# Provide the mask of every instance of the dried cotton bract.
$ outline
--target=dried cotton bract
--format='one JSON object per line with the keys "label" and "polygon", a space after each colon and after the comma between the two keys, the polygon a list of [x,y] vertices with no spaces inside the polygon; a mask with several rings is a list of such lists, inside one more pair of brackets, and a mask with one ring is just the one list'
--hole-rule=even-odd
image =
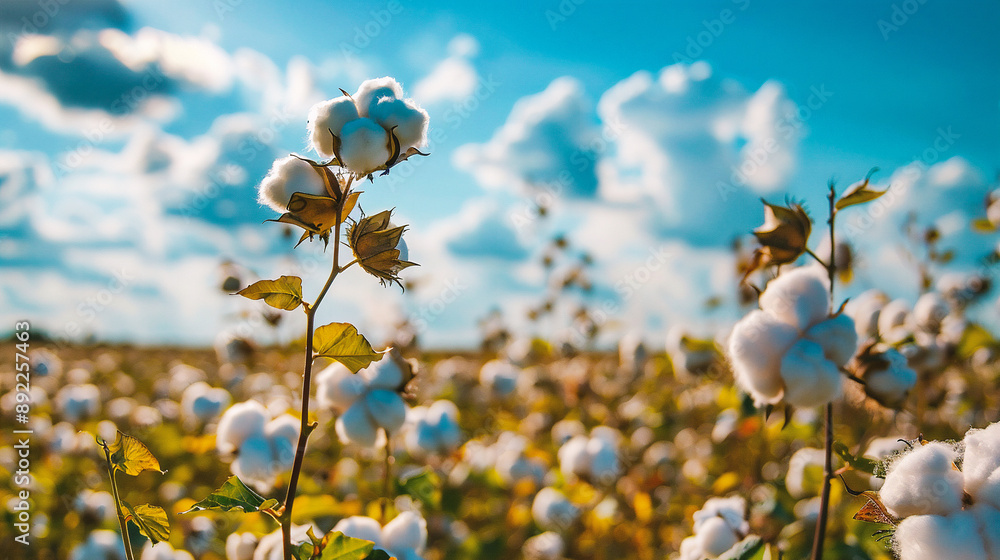
{"label": "dried cotton bract", "polygon": [[840,370],[855,354],[857,343],[854,321],[846,314],[828,315],[829,286],[827,281],[816,267],[803,267],[786,272],[770,283],[759,299],[761,309],[753,311],[735,325],[729,341],[729,353],[737,384],[751,395],[760,404],[775,404],[783,400],[797,407],[811,407],[825,404],[839,397],[842,390],[842,379]]}

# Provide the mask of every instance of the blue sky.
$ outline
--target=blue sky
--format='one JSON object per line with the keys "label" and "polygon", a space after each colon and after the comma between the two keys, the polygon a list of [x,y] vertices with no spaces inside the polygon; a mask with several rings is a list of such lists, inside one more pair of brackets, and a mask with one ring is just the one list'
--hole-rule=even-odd
{"label": "blue sky", "polygon": [[[59,337],[89,336],[144,342],[207,343],[220,332],[250,332],[261,341],[290,340],[301,327],[296,316],[276,331],[257,324],[258,309],[219,292],[219,264],[225,257],[262,278],[303,270],[307,292],[321,281],[316,246],[292,252],[269,210],[256,205],[253,189],[276,156],[305,151],[305,117],[311,104],[376,76],[393,75],[431,115],[431,156],[366,186],[361,205],[369,213],[394,206],[400,223],[409,223],[413,289],[402,295],[355,271],[338,280],[325,320],[352,320],[375,339],[389,340],[395,323],[410,316],[425,341],[436,346],[474,345],[477,320],[496,307],[520,332],[564,338],[576,305],[602,310],[607,342],[633,329],[657,344],[672,325],[706,331],[736,316],[731,238],[761,221],[760,195],[776,201],[790,193],[818,213],[828,178],[845,186],[878,165],[877,181],[901,193],[872,220],[860,213],[850,238],[863,256],[849,294],[873,286],[912,301],[917,289],[899,225],[910,211],[924,224],[939,224],[959,256],[950,271],[970,271],[997,244],[997,235],[971,234],[958,223],[980,214],[1000,162],[1000,6],[993,2],[762,2],[751,0],[685,3],[538,2],[531,6],[468,2],[268,3],[245,0],[158,2],[77,0],[48,15],[35,1],[15,0],[0,15],[0,226],[0,313],[9,322],[26,316]],[[595,258],[588,272],[594,290],[566,294],[553,317],[528,325],[524,312],[545,299],[548,285],[567,275],[584,251]],[[572,246],[549,277],[538,261],[552,238],[564,234]],[[530,210],[540,201],[551,210],[540,220]],[[725,303],[711,312],[702,305],[711,296]]]}

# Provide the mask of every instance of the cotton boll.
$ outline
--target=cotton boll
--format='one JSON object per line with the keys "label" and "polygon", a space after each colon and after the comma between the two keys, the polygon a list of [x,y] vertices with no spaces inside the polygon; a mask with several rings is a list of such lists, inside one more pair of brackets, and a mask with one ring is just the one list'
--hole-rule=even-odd
{"label": "cotton boll", "polygon": [[525,541],[522,550],[526,559],[531,560],[559,560],[562,556],[565,550],[565,543],[560,535],[552,531],[548,531],[534,536]]}
{"label": "cotton boll", "polygon": [[378,432],[378,428],[370,416],[364,405],[360,404],[351,407],[335,421],[335,430],[341,442],[346,444],[352,442],[367,448],[375,445]]}
{"label": "cotton boll", "polygon": [[406,417],[406,405],[400,396],[394,392],[377,388],[367,393],[364,403],[375,424],[383,428],[390,433],[394,433],[404,424]]}
{"label": "cotton boll", "polygon": [[783,355],[794,342],[799,333],[793,326],[780,322],[769,314],[755,309],[735,325],[729,339],[729,354],[732,364],[736,383],[747,392],[759,403],[777,403],[782,398],[783,384],[780,372]]}
{"label": "cotton boll", "polygon": [[909,315],[909,306],[904,300],[898,299],[892,301],[885,305],[879,315],[878,324],[878,329],[884,341],[889,344],[895,344],[905,339],[911,333],[907,323]]}
{"label": "cotton boll", "polygon": [[325,183],[317,170],[309,163],[293,156],[288,156],[276,160],[267,174],[258,187],[258,202],[271,208],[275,211],[281,213],[287,212],[287,206],[294,192],[301,192],[312,195],[326,195]]}
{"label": "cotton boll", "polygon": [[100,391],[94,384],[78,384],[76,385],[68,385],[59,390],[55,397],[55,405],[65,419],[70,422],[75,422],[95,416],[100,409]]}
{"label": "cotton boll", "polygon": [[700,539],[696,536],[691,536],[682,540],[679,552],[680,556],[679,560],[703,560],[706,556],[701,547]]}
{"label": "cotton boll", "polygon": [[970,511],[958,511],[945,517],[937,515],[914,515],[903,519],[897,527],[893,539],[896,551],[899,557],[906,560],[992,560],[986,554],[983,538],[977,529],[977,521]]}
{"label": "cotton boll", "polygon": [[110,530],[95,530],[90,533],[84,543],[76,545],[72,550],[69,556],[70,560],[125,560],[126,557],[122,540],[118,533]]}
{"label": "cotton boll", "polygon": [[244,481],[249,482],[259,489],[269,489],[274,475],[274,458],[270,441],[262,435],[253,435],[245,440],[240,447],[238,457],[231,463],[231,470]]}
{"label": "cotton boll", "polygon": [[[907,444],[898,437],[883,437],[871,440],[863,456],[878,461],[882,461],[898,453],[908,450]],[[874,490],[879,490],[884,483],[884,479],[874,476],[870,476],[870,487]]]}
{"label": "cotton boll", "polygon": [[727,551],[740,540],[738,536],[728,524],[722,518],[714,517],[705,521],[697,532],[696,536],[701,549],[705,555],[712,557],[716,557]]}
{"label": "cotton boll", "polygon": [[825,462],[825,454],[823,450],[814,448],[803,448],[796,451],[789,460],[789,465],[785,483],[790,495],[796,498],[801,498],[815,495],[819,492],[822,481]]}
{"label": "cotton boll", "polygon": [[841,374],[837,367],[827,359],[822,346],[807,339],[801,339],[787,351],[781,363],[781,374],[785,387],[784,399],[793,406],[804,408],[822,405],[838,398],[842,391],[842,383]]}
{"label": "cotton boll", "polygon": [[267,411],[262,404],[256,401],[247,401],[242,403],[238,403],[229,408],[222,416],[218,424],[216,442],[217,448],[221,453],[226,454],[236,451],[247,438],[256,434],[262,434],[269,415]]}
{"label": "cotton boll", "polygon": [[782,321],[802,330],[804,330],[828,317],[829,293],[826,280],[814,268],[804,267],[785,272],[770,282],[759,299],[760,308]]}
{"label": "cotton boll", "polygon": [[382,547],[382,527],[375,519],[364,516],[352,516],[347,518],[342,519],[333,527],[333,531],[340,532],[349,537],[370,541],[375,543],[376,547]]}
{"label": "cotton boll", "polygon": [[950,446],[939,442],[932,442],[917,448],[901,457],[891,465],[879,494],[883,503],[894,516],[901,518],[916,515],[945,515],[960,510],[962,506],[963,484],[963,474],[954,468],[954,462],[957,457],[955,450]]}
{"label": "cotton boll", "polygon": [[272,455],[274,459],[274,468],[279,471],[291,468],[299,434],[299,421],[290,415],[286,414],[271,421],[265,428],[265,436],[271,444]]}
{"label": "cotton boll", "polygon": [[412,100],[405,100],[389,97],[381,97],[371,107],[368,116],[388,131],[392,131],[396,136],[400,144],[400,150],[404,152],[411,147],[422,147],[426,142],[426,135],[429,119],[427,112],[421,108]]}
{"label": "cotton boll", "polygon": [[147,542],[141,553],[140,560],[194,560],[192,555],[189,552],[181,550],[174,550],[172,546],[167,542],[160,542],[155,545]]}
{"label": "cotton boll", "polygon": [[586,428],[579,420],[565,419],[554,424],[551,430],[551,434],[553,441],[556,445],[562,445],[575,436],[586,434]]}
{"label": "cotton boll", "polygon": [[533,518],[538,525],[544,529],[559,531],[567,529],[575,520],[579,513],[578,508],[571,503],[562,493],[551,487],[541,489],[534,499],[531,510]]}
{"label": "cotton boll", "polygon": [[977,521],[978,530],[983,540],[985,550],[989,559],[992,560],[1000,559],[1000,511],[991,505],[982,503],[974,505],[969,509]]}
{"label": "cotton boll", "polygon": [[227,537],[225,546],[226,560],[252,560],[254,551],[257,547],[258,539],[253,533],[245,532],[247,533],[232,533]]}
{"label": "cotton boll", "polygon": [[878,332],[878,320],[882,307],[889,301],[887,296],[880,291],[872,289],[862,293],[848,301],[844,312],[854,319],[856,332],[861,340],[866,340],[875,337]]}
{"label": "cotton boll", "polygon": [[344,125],[342,131],[340,155],[341,153],[341,161],[348,170],[358,175],[367,175],[386,163],[390,155],[388,144],[389,139],[387,131],[374,121],[366,118],[359,118]]}
{"label": "cotton boll", "polygon": [[425,520],[417,514],[411,511],[403,511],[382,528],[382,544],[388,552],[411,550],[417,553],[422,553],[426,545],[427,537],[427,525]]}
{"label": "cotton boll", "polygon": [[184,417],[190,421],[205,423],[217,417],[231,403],[231,396],[227,390],[219,388],[214,388],[201,380],[190,385],[183,391],[181,399],[181,407]]}
{"label": "cotton boll", "polygon": [[480,371],[480,382],[484,385],[491,388],[494,392],[501,396],[507,396],[515,390],[520,371],[514,364],[497,359],[485,362]]}
{"label": "cotton boll", "polygon": [[352,99],[348,96],[342,96],[315,104],[309,111],[307,131],[312,149],[325,158],[330,158],[334,156],[333,141],[333,135],[340,136],[343,126],[347,123],[360,117],[357,107]]}
{"label": "cotton boll", "polygon": [[366,380],[358,374],[354,374],[345,366],[338,362],[334,362],[317,374],[317,394],[321,405],[332,409],[336,412],[343,412],[358,400],[367,390]]}
{"label": "cotton boll", "polygon": [[592,478],[596,481],[605,484],[612,484],[618,479],[621,469],[616,447],[601,439],[592,437],[587,444],[586,451],[589,458],[589,472]]}
{"label": "cotton boll", "polygon": [[590,458],[588,451],[589,438],[584,435],[579,435],[573,437],[560,448],[558,452],[558,457],[560,465],[560,470],[566,475],[583,475],[588,471],[590,464]]}
{"label": "cotton boll", "polygon": [[902,403],[909,392],[916,383],[917,375],[915,371],[909,367],[906,358],[894,348],[890,348],[880,355],[886,360],[884,367],[876,368],[869,368],[865,373],[865,391],[869,394],[888,406],[896,406]]}
{"label": "cotton boll", "polygon": [[403,90],[401,86],[394,78],[386,76],[381,78],[370,79],[363,82],[353,97],[361,117],[368,117],[370,108],[373,104],[383,97],[396,98],[403,98]]}
{"label": "cotton boll", "polygon": [[[283,560],[283,536],[280,528],[261,538],[253,556],[253,560]],[[308,531],[313,525],[293,525],[291,527],[291,544],[296,545],[309,541]],[[320,533],[314,527],[314,533]]]}
{"label": "cotton boll", "polygon": [[694,527],[695,532],[699,532],[702,525],[710,519],[721,518],[735,531],[741,534],[749,533],[749,523],[745,520],[746,512],[746,502],[742,497],[734,496],[729,498],[714,497],[707,500],[701,509],[693,515]]}
{"label": "cotton boll", "polygon": [[964,488],[975,500],[985,502],[996,508],[1000,508],[1000,423],[994,423],[986,428],[979,430],[969,430],[964,439],[965,452],[962,469],[964,478]]}
{"label": "cotton boll", "polygon": [[917,301],[913,309],[912,318],[915,327],[925,332],[932,333],[940,332],[941,322],[947,316],[950,310],[948,305],[943,296],[936,292],[929,292],[922,295]]}
{"label": "cotton boll", "polygon": [[853,358],[857,350],[858,338],[853,319],[845,313],[821,322],[809,328],[805,337],[823,346],[824,355],[838,367],[842,367]]}
{"label": "cotton boll", "polygon": [[387,353],[377,362],[359,372],[362,377],[367,380],[368,385],[373,388],[380,389],[385,389],[394,391],[400,388],[404,379],[404,375],[402,370],[390,353]]}

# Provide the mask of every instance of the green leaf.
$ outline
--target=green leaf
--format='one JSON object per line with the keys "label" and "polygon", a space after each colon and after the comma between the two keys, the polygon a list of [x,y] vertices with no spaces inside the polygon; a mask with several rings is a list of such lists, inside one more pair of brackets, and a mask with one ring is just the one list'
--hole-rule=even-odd
{"label": "green leaf", "polygon": [[761,538],[755,535],[750,535],[735,545],[731,548],[718,559],[723,560],[757,560],[762,558],[765,550],[764,543]]}
{"label": "green leaf", "polygon": [[317,357],[329,358],[340,362],[354,373],[366,367],[379,358],[380,354],[372,349],[371,345],[357,330],[354,326],[348,323],[331,323],[316,329],[313,338],[314,351]]}
{"label": "green leaf", "polygon": [[236,293],[254,301],[263,299],[265,303],[275,308],[285,310],[295,310],[302,302],[302,282],[300,278],[295,276],[282,276],[277,280],[261,280]]}
{"label": "green leaf", "polygon": [[311,560],[315,551],[315,547],[311,542],[307,542],[297,545],[293,545],[292,555],[298,560]]}
{"label": "green leaf", "polygon": [[428,507],[435,509],[439,509],[441,504],[441,481],[437,474],[429,468],[424,467],[417,472],[400,479],[399,483],[399,487],[401,491],[415,498]]}
{"label": "green leaf", "polygon": [[160,507],[147,504],[140,505],[135,507],[128,503],[123,501],[123,505],[130,515],[126,516],[126,521],[130,520],[137,525],[140,530],[154,545],[161,541],[165,541],[169,536],[169,522],[165,511]]}
{"label": "green leaf", "polygon": [[969,323],[964,332],[956,352],[958,356],[964,359],[970,358],[978,348],[989,346],[994,343],[993,337],[989,331],[976,323]]}
{"label": "green leaf", "polygon": [[386,551],[379,549],[374,549],[369,555],[364,558],[364,560],[395,560],[395,557],[390,556]]}
{"label": "green leaf", "polygon": [[235,509],[240,509],[246,513],[255,512],[273,507],[278,504],[277,500],[264,498],[245,485],[237,476],[233,475],[217,490],[182,513],[183,514],[197,511],[214,510],[229,511]]}
{"label": "green leaf", "polygon": [[374,547],[374,543],[370,541],[349,537],[340,532],[333,532],[329,534],[329,540],[320,557],[321,560],[364,560],[372,551]]}
{"label": "green leaf", "polygon": [[135,476],[146,470],[153,470],[157,472],[164,473],[161,469],[157,459],[142,442],[135,438],[125,434],[119,430],[115,442],[108,446],[111,462],[114,467],[128,475]]}
{"label": "green leaf", "polygon": [[861,456],[855,457],[844,443],[840,442],[834,442],[833,447],[833,451],[846,463],[854,470],[868,474],[874,474],[877,464],[874,460]]}
{"label": "green leaf", "polygon": [[869,188],[869,182],[871,177],[879,168],[873,168],[869,172],[865,179],[848,188],[836,203],[835,207],[837,211],[847,207],[865,203],[877,199],[886,193],[889,189],[882,191],[876,191]]}

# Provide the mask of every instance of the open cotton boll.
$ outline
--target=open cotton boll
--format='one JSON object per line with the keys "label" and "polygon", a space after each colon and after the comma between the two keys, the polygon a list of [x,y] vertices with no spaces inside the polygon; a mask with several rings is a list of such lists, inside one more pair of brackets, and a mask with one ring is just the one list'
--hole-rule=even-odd
{"label": "open cotton boll", "polygon": [[844,313],[811,326],[806,333],[806,338],[822,346],[824,356],[838,367],[842,367],[853,358],[857,350],[858,340],[853,319]]}
{"label": "open cotton boll", "polygon": [[334,362],[320,372],[317,376],[317,395],[322,406],[332,409],[336,412],[343,412],[358,400],[367,390],[366,380],[358,374],[354,374],[345,366],[339,362]]}
{"label": "open cotton boll", "polygon": [[559,491],[549,486],[539,491],[534,498],[531,510],[533,518],[538,526],[544,529],[558,531],[567,529],[576,519],[579,514],[579,509],[574,505]]}
{"label": "open cotton boll", "polygon": [[348,170],[358,175],[367,175],[387,162],[390,156],[388,143],[389,139],[388,132],[377,123],[367,118],[360,118],[349,122],[342,128],[340,153],[341,161]]}
{"label": "open cotton boll", "polygon": [[427,536],[427,525],[425,520],[415,512],[409,511],[404,511],[386,524],[381,530],[382,544],[386,550],[401,560],[412,560],[416,555],[421,554],[426,546]]}
{"label": "open cotton boll", "polygon": [[790,495],[796,498],[801,498],[818,494],[821,487],[825,462],[825,454],[823,450],[809,447],[797,450],[790,459],[785,482]]}
{"label": "open cotton boll", "polygon": [[381,125],[385,130],[393,132],[399,141],[401,153],[411,147],[423,147],[426,143],[426,136],[429,119],[427,112],[410,99],[404,100],[392,97],[381,97],[370,107],[369,118]]}
{"label": "open cotton boll", "polygon": [[374,446],[377,438],[378,428],[369,414],[365,406],[352,406],[336,419],[335,430],[341,441],[346,444],[352,442],[365,447]]}
{"label": "open cotton boll", "polygon": [[889,300],[885,294],[878,290],[873,289],[864,292],[849,300],[845,307],[844,312],[854,319],[856,332],[860,339],[865,340],[875,337],[878,331],[878,319],[882,308]]}
{"label": "open cotton boll", "polygon": [[962,469],[965,489],[975,500],[985,502],[996,508],[1000,508],[1000,423],[995,423],[982,430],[972,429],[967,432],[964,439],[964,446],[965,450]]}
{"label": "open cotton boll", "polygon": [[568,440],[559,450],[557,455],[560,463],[560,470],[566,475],[583,475],[589,470],[590,458],[588,451],[589,438],[584,435],[577,435]]}
{"label": "open cotton boll", "polygon": [[785,388],[784,397],[786,401],[794,406],[804,408],[826,404],[840,397],[842,390],[842,382],[840,370],[826,358],[822,346],[807,339],[801,339],[788,350],[781,362],[781,375]]}
{"label": "open cotton boll", "polygon": [[482,384],[490,388],[497,394],[501,396],[506,396],[513,392],[516,388],[517,382],[520,372],[519,368],[512,363],[498,359],[487,361],[481,368],[479,377]]}
{"label": "open cotton boll", "polygon": [[274,473],[273,469],[275,460],[270,441],[262,435],[253,435],[245,440],[239,448],[239,454],[231,465],[231,469],[240,479],[253,485],[258,488],[269,489],[271,484]]}
{"label": "open cotton boll", "polygon": [[353,96],[354,101],[361,117],[368,117],[371,106],[380,99],[385,97],[394,98],[403,98],[403,87],[392,77],[387,76],[385,77],[370,79],[363,82]]}
{"label": "open cotton boll", "polygon": [[307,129],[311,148],[326,159],[334,156],[333,141],[333,135],[340,137],[344,124],[360,117],[357,107],[353,100],[347,96],[342,96],[317,103],[309,110]]}
{"label": "open cotton boll", "polygon": [[360,375],[367,380],[368,385],[373,388],[392,390],[394,391],[398,389],[402,383],[404,375],[402,370],[390,353],[386,353],[379,361],[360,371],[358,375]]}
{"label": "open cotton boll", "polygon": [[795,327],[779,321],[769,314],[755,309],[735,325],[729,339],[729,353],[733,368],[736,383],[759,403],[773,404],[780,401],[783,393],[783,382],[781,376],[781,363],[784,355],[798,337],[798,333]]}
{"label": "open cotton boll", "polygon": [[950,309],[948,304],[942,295],[936,292],[929,292],[924,294],[919,298],[914,306],[912,314],[912,319],[915,327],[923,331],[931,333],[939,332],[943,320],[949,313]]}
{"label": "open cotton boll", "polygon": [[[283,540],[282,530],[279,528],[261,538],[253,556],[253,560],[281,560],[284,558],[283,551]],[[290,532],[290,540],[293,545],[297,545],[311,540],[307,533],[311,527],[315,534],[323,534],[312,525],[298,525],[292,524]]]}
{"label": "open cotton boll", "polygon": [[147,541],[146,545],[143,547],[140,560],[194,560],[192,554],[183,550],[176,550],[167,542],[160,542],[154,545]]}
{"label": "open cotton boll", "polygon": [[970,511],[958,511],[947,516],[931,515],[913,515],[902,520],[896,528],[893,538],[895,549],[899,558],[903,560],[994,560],[987,556],[983,539],[977,527],[977,521]]}
{"label": "open cotton boll", "polygon": [[288,414],[284,414],[268,423],[265,429],[265,435],[271,444],[274,458],[282,470],[291,467],[294,457],[294,452],[299,434],[299,420]]}
{"label": "open cotton boll", "polygon": [[980,535],[983,539],[985,550],[989,559],[992,560],[1000,559],[1000,510],[988,504],[980,503],[974,505],[969,509],[976,520]]}
{"label": "open cotton boll", "polygon": [[100,391],[94,384],[79,384],[75,385],[68,385],[59,390],[55,397],[55,404],[62,417],[71,422],[75,422],[95,416],[100,409]]}
{"label": "open cotton boll", "polygon": [[88,534],[86,541],[74,547],[69,555],[70,560],[125,560],[126,557],[122,540],[118,533],[110,530],[96,530]]}
{"label": "open cotton boll", "polygon": [[257,546],[258,538],[252,533],[246,532],[244,533],[232,533],[227,537],[225,546],[226,560],[252,560],[254,552]]}
{"label": "open cotton boll", "polygon": [[717,557],[728,550],[740,540],[739,537],[733,530],[726,521],[719,517],[714,517],[705,521],[699,529],[696,534],[702,553],[711,558]]}
{"label": "open cotton boll", "polygon": [[326,195],[325,183],[317,170],[309,163],[293,156],[288,156],[276,160],[258,187],[258,202],[269,207],[278,213],[285,213],[292,194],[299,192],[312,195]]}
{"label": "open cotton boll", "polygon": [[760,308],[782,321],[794,326],[800,330],[804,330],[824,319],[828,316],[829,298],[828,281],[813,267],[802,267],[785,272],[769,283],[759,299]]}
{"label": "open cotton boll", "polygon": [[[882,461],[896,454],[909,450],[904,440],[899,437],[882,437],[871,440],[864,454],[865,457],[878,461]],[[870,478],[870,487],[874,490],[879,490],[884,483],[884,479],[872,475]]]}
{"label": "open cotton boll", "polygon": [[262,404],[256,401],[247,401],[242,403],[238,403],[226,410],[219,422],[216,432],[216,445],[218,450],[224,454],[233,453],[251,435],[262,434],[269,417],[267,410]]}
{"label": "open cotton boll", "polygon": [[525,541],[522,550],[525,558],[529,560],[559,560],[563,556],[565,549],[565,544],[561,536],[557,533],[550,531],[545,532],[531,537]]}
{"label": "open cotton boll", "polygon": [[575,436],[586,434],[586,428],[580,421],[572,419],[565,419],[559,421],[554,424],[551,430],[551,435],[553,442],[557,445],[563,445]]}
{"label": "open cotton boll", "polygon": [[352,516],[340,520],[333,528],[333,531],[340,532],[349,537],[374,542],[377,548],[382,546],[382,527],[375,519],[365,516]]}
{"label": "open cotton boll", "polygon": [[682,540],[679,552],[679,560],[704,560],[706,556],[701,547],[701,543],[697,536],[693,535]]}
{"label": "open cotton boll", "polygon": [[397,393],[382,389],[376,389],[368,392],[364,402],[371,417],[375,424],[381,427],[390,433],[394,433],[404,424],[406,417],[406,404]]}
{"label": "open cotton boll", "polygon": [[417,407],[410,410],[408,420],[411,424],[411,428],[407,431],[405,440],[407,448],[411,453],[418,456],[428,453],[445,454],[450,452],[458,446],[461,436],[457,421],[458,415],[458,409],[451,401],[441,400],[435,402],[429,407]]}
{"label": "open cotton boll", "polygon": [[879,495],[883,503],[894,516],[898,518],[919,515],[945,515],[962,509],[963,481],[963,473],[953,468],[957,453],[952,446],[939,442],[931,442],[914,449],[890,465],[885,481]]}
{"label": "open cotton boll", "polygon": [[595,437],[592,437],[587,444],[586,451],[589,458],[589,473],[594,480],[606,484],[611,484],[617,480],[621,472],[621,466],[618,457],[617,448],[606,440]]}
{"label": "open cotton boll", "polygon": [[231,399],[229,392],[221,388],[214,388],[201,380],[190,385],[183,391],[181,399],[181,407],[183,416],[190,421],[205,423],[220,415],[225,408],[229,406]]}
{"label": "open cotton boll", "polygon": [[701,509],[693,515],[694,531],[699,532],[702,525],[707,521],[714,518],[721,518],[735,531],[741,534],[749,533],[749,525],[745,518],[746,514],[746,502],[742,497],[734,496],[729,498],[714,497],[707,500]]}
{"label": "open cotton boll", "polygon": [[879,315],[878,324],[878,329],[883,341],[889,344],[895,344],[905,339],[910,333],[910,329],[908,325],[908,318],[910,314],[909,304],[904,300],[900,299],[896,299],[885,305]]}
{"label": "open cotton boll", "polygon": [[917,379],[917,373],[909,367],[907,359],[894,348],[890,348],[881,354],[885,361],[885,367],[878,369],[869,369],[865,375],[865,391],[887,405],[894,406],[904,401],[907,395],[916,383]]}

